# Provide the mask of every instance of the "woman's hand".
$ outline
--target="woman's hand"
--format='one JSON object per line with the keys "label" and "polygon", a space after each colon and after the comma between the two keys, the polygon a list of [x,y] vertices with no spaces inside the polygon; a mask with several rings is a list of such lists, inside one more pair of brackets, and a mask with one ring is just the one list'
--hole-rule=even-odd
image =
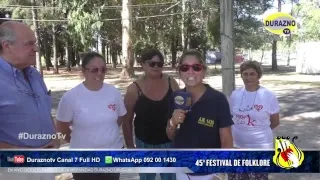
{"label": "woman's hand", "polygon": [[179,125],[177,124],[182,124],[184,121],[186,116],[186,112],[185,110],[177,109],[175,110],[174,111],[172,117],[172,124],[175,126]]}

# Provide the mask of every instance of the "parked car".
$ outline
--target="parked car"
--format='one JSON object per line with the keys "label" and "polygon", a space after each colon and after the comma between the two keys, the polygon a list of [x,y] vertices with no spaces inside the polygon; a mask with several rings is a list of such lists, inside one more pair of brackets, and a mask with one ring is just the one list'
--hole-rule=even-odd
{"label": "parked car", "polygon": [[[222,54],[221,52],[207,51],[206,58],[206,63],[209,64],[217,64],[221,63],[222,58]],[[234,58],[235,63],[241,63],[245,60],[244,55],[240,54],[236,54]]]}
{"label": "parked car", "polygon": [[242,63],[245,59],[243,55],[241,54],[236,54],[234,58],[235,63]]}

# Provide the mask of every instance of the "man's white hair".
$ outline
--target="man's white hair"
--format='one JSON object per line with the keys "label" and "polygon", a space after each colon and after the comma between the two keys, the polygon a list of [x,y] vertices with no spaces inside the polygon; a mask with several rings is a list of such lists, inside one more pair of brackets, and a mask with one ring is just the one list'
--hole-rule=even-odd
{"label": "man's white hair", "polygon": [[17,39],[16,38],[14,30],[13,24],[18,23],[20,22],[10,22],[9,21],[2,23],[0,26],[0,50],[2,50],[2,46],[1,45],[3,41],[6,41],[13,42]]}

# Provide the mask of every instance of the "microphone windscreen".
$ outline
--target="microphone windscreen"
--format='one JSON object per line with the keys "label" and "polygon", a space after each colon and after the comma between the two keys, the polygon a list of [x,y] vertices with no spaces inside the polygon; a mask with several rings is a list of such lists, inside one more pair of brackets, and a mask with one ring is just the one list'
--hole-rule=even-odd
{"label": "microphone windscreen", "polygon": [[174,95],[174,108],[176,109],[189,110],[191,109],[192,101],[191,97],[191,93],[182,91],[176,91]]}

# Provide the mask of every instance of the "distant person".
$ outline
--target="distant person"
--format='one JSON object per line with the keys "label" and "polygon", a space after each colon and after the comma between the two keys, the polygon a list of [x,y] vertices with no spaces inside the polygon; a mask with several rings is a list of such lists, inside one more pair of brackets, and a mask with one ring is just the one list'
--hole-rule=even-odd
{"label": "distant person", "polygon": [[[164,59],[162,54],[157,50],[151,49],[144,52],[141,57],[141,64],[144,71],[144,76],[140,79],[132,83],[128,88],[124,99],[128,113],[124,122],[123,123],[123,131],[127,148],[171,148],[172,145],[166,134],[167,118],[169,98],[171,97],[172,92],[180,89],[174,78],[164,75],[163,72]],[[140,180],[154,180],[157,175],[149,172],[148,174],[140,174]],[[161,180],[175,180],[175,174],[161,174]],[[133,129],[134,129],[135,139],[135,144],[133,140]],[[132,124],[134,118],[134,128],[133,128]]]}
{"label": "distant person", "polygon": [[[66,135],[67,139],[67,142],[70,142],[70,149],[84,149],[88,148],[93,149],[119,149],[123,148],[123,140],[120,134],[120,128],[122,121],[122,117],[126,114],[126,110],[124,104],[120,91],[113,86],[104,82],[105,75],[107,70],[105,60],[103,56],[94,52],[90,52],[85,54],[82,61],[82,72],[85,78],[84,82],[65,93],[59,103],[57,113],[57,123],[58,131]],[[91,179],[108,180],[118,180],[120,176],[120,173],[102,174],[73,173],[74,180],[87,180]],[[70,130],[69,126],[72,126],[72,131]]]}
{"label": "distant person", "polygon": [[[259,81],[262,76],[262,70],[258,61],[245,61],[240,67],[241,77],[244,83],[244,87],[238,89],[232,92],[230,99],[231,112],[232,112],[234,124],[232,127],[232,132],[234,139],[234,147],[242,149],[274,149],[274,138],[272,130],[279,125],[279,113],[280,109],[278,100],[273,92],[264,87],[259,84]],[[239,180],[245,179],[260,180],[268,179],[268,174],[251,173],[247,174],[232,174],[228,176],[230,180],[236,179]]]}
{"label": "distant person", "polygon": [[[51,106],[52,100],[50,95],[41,75],[36,69],[31,66],[36,64],[36,53],[38,50],[34,33],[27,25],[19,22],[8,21],[0,24],[0,112],[0,149],[14,149],[35,148],[39,149],[46,148],[59,148],[59,141],[52,139],[23,139],[18,135],[21,133],[28,133],[29,135],[42,134],[56,134],[55,127],[51,114]],[[11,180],[53,180],[55,175],[49,174],[1,174],[0,179]]]}
{"label": "distant person", "polygon": [[[192,103],[191,110],[187,112],[184,110],[170,108],[170,114],[167,130],[167,134],[170,139],[173,140],[173,147],[184,149],[190,148],[197,149],[220,148],[233,148],[233,141],[231,131],[231,127],[233,124],[227,99],[224,94],[212,88],[207,84],[202,83],[206,72],[206,67],[201,53],[195,50],[191,50],[183,53],[180,59],[179,66],[179,74],[182,80],[185,84],[185,88],[181,91],[190,92],[192,96]],[[177,173],[177,180],[211,180],[217,178],[217,174],[187,174]],[[170,104],[174,103],[173,97]],[[180,123],[180,128],[177,127]]]}

